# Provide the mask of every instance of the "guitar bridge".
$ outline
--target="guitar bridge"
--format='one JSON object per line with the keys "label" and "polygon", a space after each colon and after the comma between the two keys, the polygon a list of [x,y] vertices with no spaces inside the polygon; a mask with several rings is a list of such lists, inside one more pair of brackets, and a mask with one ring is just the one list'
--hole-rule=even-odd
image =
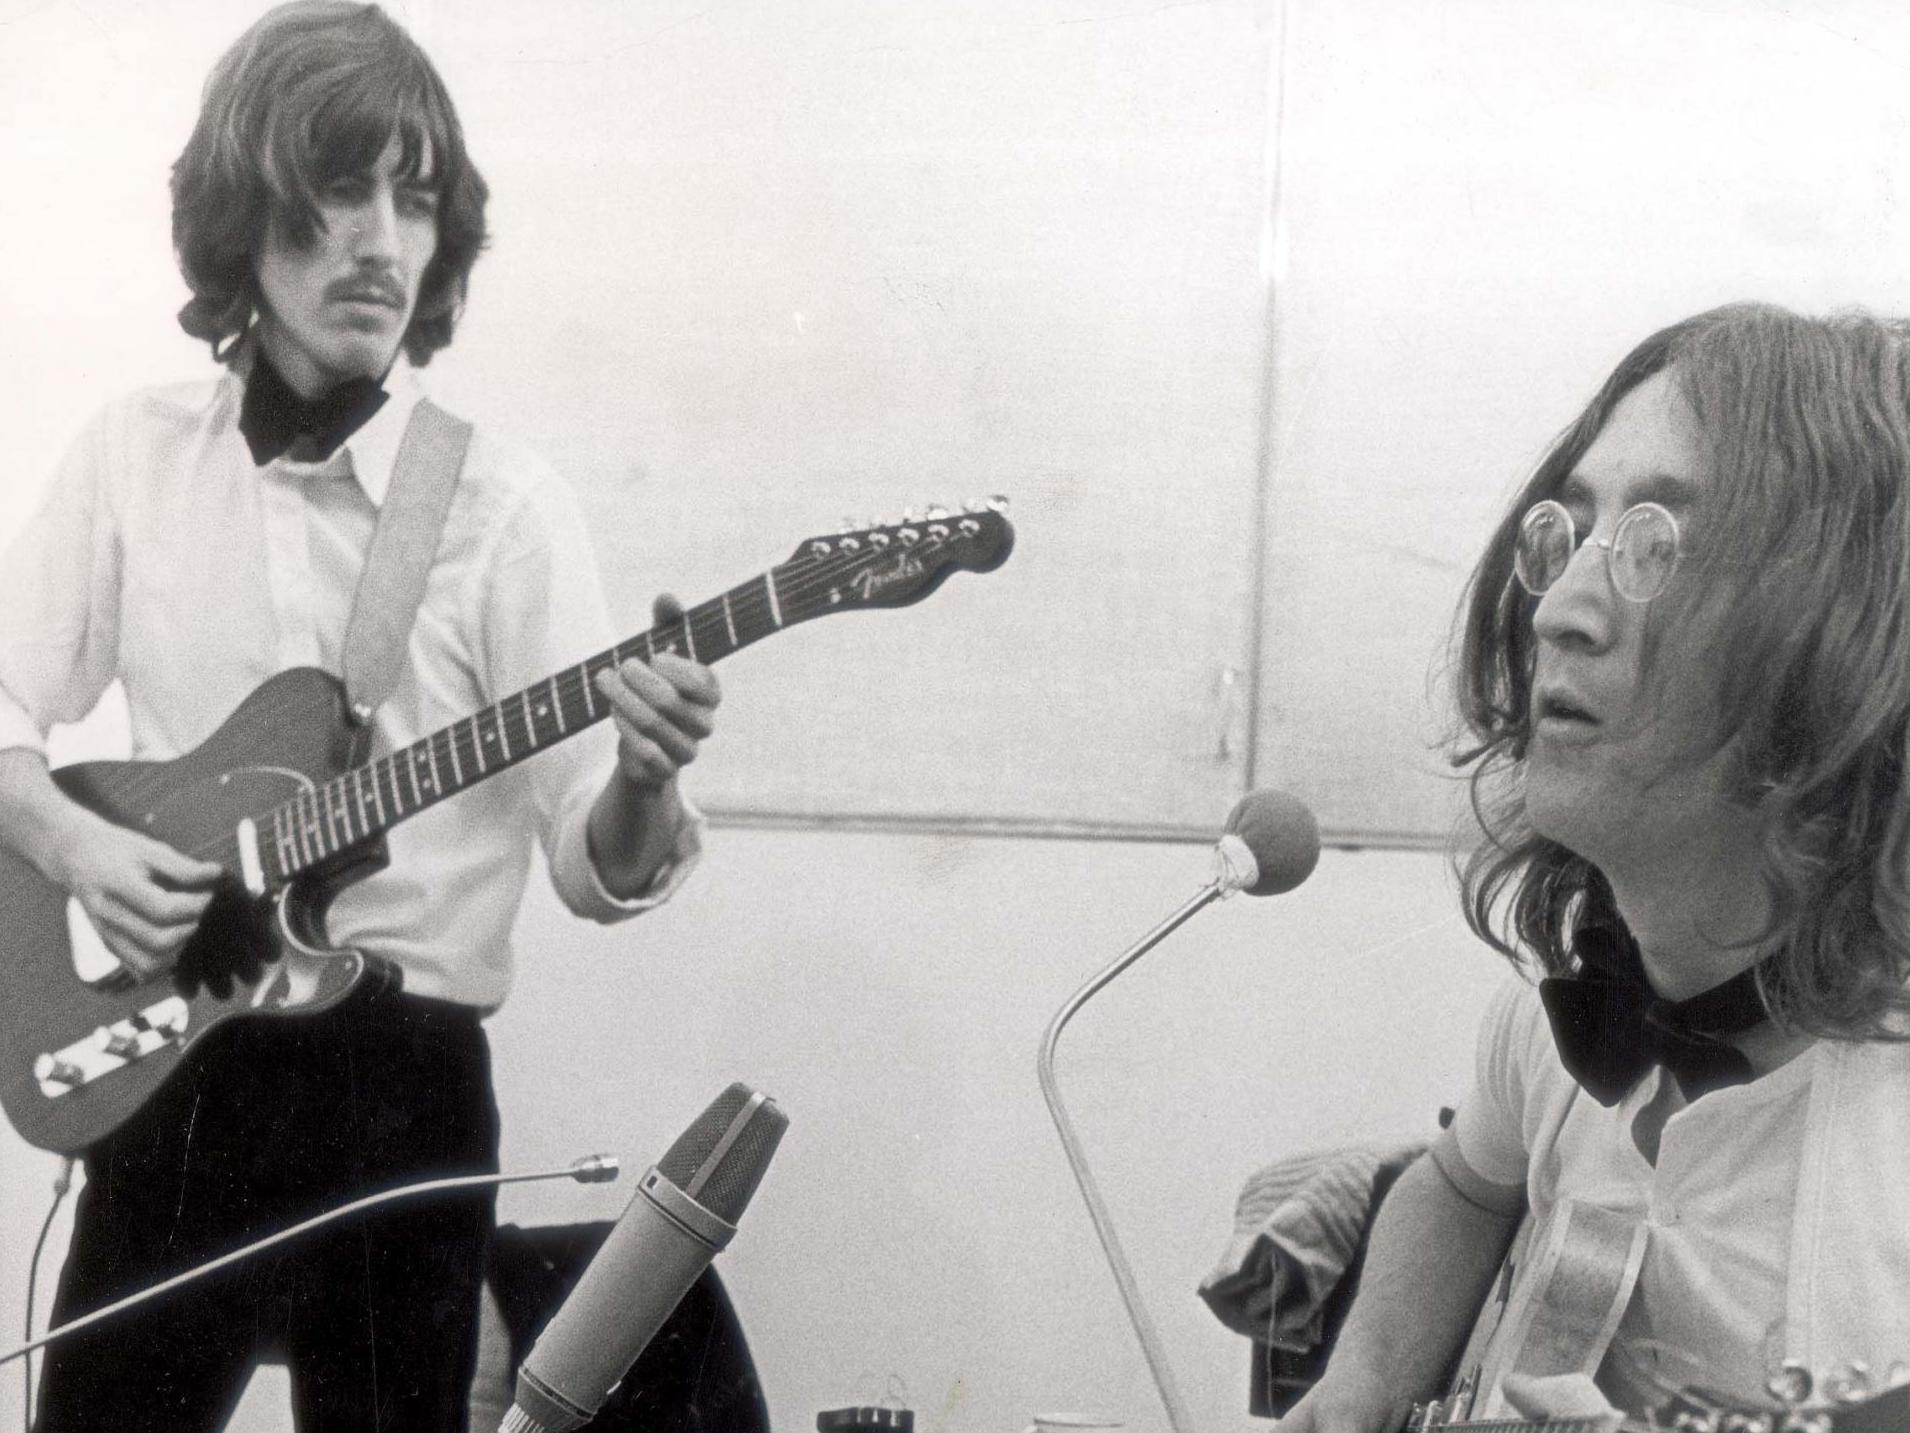
{"label": "guitar bridge", "polygon": [[39,1054],[33,1064],[33,1075],[43,1097],[52,1100],[84,1087],[113,1072],[183,1040],[190,1022],[190,1008],[184,999],[173,995],[109,1026],[101,1026],[87,1036],[60,1049]]}

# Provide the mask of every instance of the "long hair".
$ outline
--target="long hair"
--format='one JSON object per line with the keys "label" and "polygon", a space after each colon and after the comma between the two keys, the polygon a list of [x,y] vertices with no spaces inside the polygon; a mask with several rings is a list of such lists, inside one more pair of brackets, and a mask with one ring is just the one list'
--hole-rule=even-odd
{"label": "long hair", "polygon": [[395,135],[405,178],[429,178],[439,193],[437,249],[422,278],[418,303],[402,343],[412,362],[421,365],[451,340],[473,265],[484,243],[487,187],[466,151],[463,132],[449,93],[426,55],[403,30],[374,5],[328,0],[297,0],[266,13],[220,59],[206,83],[197,124],[172,172],[173,240],[179,267],[193,295],[178,315],[185,332],[211,344],[215,358],[228,362],[258,303],[255,262],[273,223],[299,245],[311,244],[322,225],[316,197],[332,180],[369,171]]}
{"label": "long hair", "polygon": [[[1460,713],[1471,739],[1454,764],[1469,767],[1473,806],[1488,837],[1461,869],[1467,918],[1475,932],[1514,962],[1554,975],[1573,969],[1572,935],[1588,925],[1623,926],[1609,884],[1593,863],[1533,831],[1524,811],[1521,777],[1532,730],[1535,601],[1513,579],[1513,552],[1520,520],[1532,503],[1556,494],[1628,392],[1665,371],[1694,412],[1711,479],[1692,520],[1703,554],[1678,580],[1730,583],[1716,640],[1730,655],[1717,697],[1720,731],[1731,749],[1731,795],[1764,833],[1759,872],[1771,899],[1757,979],[1768,1009],[1786,1027],[1844,1039],[1900,1033],[1910,966],[1910,795],[1904,784],[1910,706],[1910,327],[1860,313],[1808,318],[1766,305],[1734,305],[1702,314],[1653,334],[1629,353],[1543,459],[1500,523],[1471,580],[1461,618]],[[1646,647],[1646,681],[1679,677],[1652,671]]]}

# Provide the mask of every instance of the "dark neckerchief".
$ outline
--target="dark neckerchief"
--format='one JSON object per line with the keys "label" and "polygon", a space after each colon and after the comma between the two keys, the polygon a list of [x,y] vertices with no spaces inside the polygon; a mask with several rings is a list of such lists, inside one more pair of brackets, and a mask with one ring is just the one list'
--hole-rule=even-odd
{"label": "dark neckerchief", "polygon": [[1617,1103],[1654,1064],[1663,1064],[1677,1080],[1688,1102],[1723,1086],[1748,1082],[1754,1074],[1747,1058],[1729,1041],[1767,1019],[1753,968],[1691,999],[1676,1003],[1658,998],[1649,986],[1636,944],[1625,933],[1595,926],[1576,933],[1572,949],[1580,964],[1578,974],[1541,980],[1540,992],[1562,1062],[1582,1087],[1607,1108]]}
{"label": "dark neckerchief", "polygon": [[262,466],[289,452],[297,461],[321,462],[327,459],[382,406],[388,396],[377,379],[363,377],[345,381],[309,402],[292,389],[262,351],[254,355],[246,381],[238,425],[256,464]]}

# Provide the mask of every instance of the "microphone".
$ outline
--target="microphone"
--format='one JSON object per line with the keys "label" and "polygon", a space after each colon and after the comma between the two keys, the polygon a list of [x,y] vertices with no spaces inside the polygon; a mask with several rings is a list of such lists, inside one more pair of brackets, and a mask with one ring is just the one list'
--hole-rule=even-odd
{"label": "microphone", "polygon": [[513,1405],[498,1433],[566,1433],[591,1419],[715,1255],[727,1246],[787,1127],[788,1118],[770,1098],[737,1081],[721,1093],[645,1175],[623,1214],[567,1299],[539,1337],[520,1369]]}
{"label": "microphone", "polygon": [[1317,865],[1320,843],[1317,821],[1305,804],[1287,793],[1260,789],[1242,798],[1231,811],[1215,851],[1217,870],[1213,880],[1079,989],[1058,1011],[1046,1031],[1036,1064],[1043,1095],[1174,1432],[1189,1433],[1194,1425],[1175,1383],[1131,1269],[1062,1100],[1054,1068],[1055,1054],[1062,1029],[1085,1002],[1210,902],[1241,892],[1252,895],[1282,894],[1300,885]]}

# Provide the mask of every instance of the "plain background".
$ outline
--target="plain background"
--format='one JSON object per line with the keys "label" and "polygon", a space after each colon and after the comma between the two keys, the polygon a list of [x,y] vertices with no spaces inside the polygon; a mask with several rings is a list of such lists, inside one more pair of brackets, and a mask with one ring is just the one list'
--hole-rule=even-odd
{"label": "plain background", "polygon": [[[487,3],[393,5],[440,63],[494,192],[493,234],[458,341],[425,375],[438,397],[537,445],[580,490],[614,607],[634,632],[658,588],[705,598],[850,518],[1006,492],[1020,545],[1001,573],[957,577],[920,608],[820,622],[737,656],[695,790],[719,821],[705,869],[669,910],[614,930],[581,929],[538,887],[519,924],[519,988],[493,1025],[511,1168],[610,1148],[639,1170],[733,1077],[776,1094],[792,1130],[725,1261],[781,1428],[851,1401],[904,1400],[925,1429],[1016,1430],[1038,1411],[1089,1410],[1152,1429],[1165,1423],[1041,1104],[1032,1067],[1041,1029],[1068,992],[1206,879],[1205,845],[1240,792],[1278,782],[1313,801],[1333,843],[1312,883],[1278,903],[1236,901],[1201,918],[1080,1018],[1063,1048],[1062,1078],[1181,1383],[1203,1428],[1245,1427],[1246,1349],[1191,1294],[1227,1240],[1234,1192],[1258,1163],[1317,1143],[1421,1134],[1467,1084],[1472,1021],[1503,969],[1463,931],[1445,864],[1460,806],[1443,768],[1445,636],[1471,560],[1517,480],[1627,346],[1666,321],[1735,297],[1904,310],[1910,24],[1888,0],[1807,3],[979,0]],[[209,368],[175,327],[165,184],[211,62],[262,6],[0,0],[0,419],[8,436],[0,531],[18,524],[78,423],[108,393]],[[0,1134],[0,1328],[23,1319],[27,1261],[57,1162]],[[614,1215],[623,1186],[513,1191],[504,1216],[543,1223]],[[234,1426],[285,1427],[269,1371]],[[112,748],[111,705],[62,752]],[[19,1422],[18,1365],[0,1369],[0,1427]]]}

